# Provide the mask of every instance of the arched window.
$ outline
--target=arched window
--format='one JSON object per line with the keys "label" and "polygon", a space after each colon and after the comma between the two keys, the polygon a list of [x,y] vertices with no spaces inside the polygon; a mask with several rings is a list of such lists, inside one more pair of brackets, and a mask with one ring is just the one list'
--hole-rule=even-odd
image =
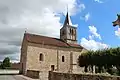
{"label": "arched window", "polygon": [[73,28],[72,30],[72,36],[74,33]]}
{"label": "arched window", "polygon": [[76,30],[74,28],[73,30],[73,35],[75,35],[76,34]]}
{"label": "arched window", "polygon": [[40,54],[39,56],[39,60],[42,61],[44,60],[44,58],[43,54]]}
{"label": "arched window", "polygon": [[66,61],[65,60],[64,56],[62,56],[62,62]]}
{"label": "arched window", "polygon": [[65,33],[65,31],[63,31],[62,34],[63,36]]}
{"label": "arched window", "polygon": [[70,27],[70,34],[72,34],[72,29]]}

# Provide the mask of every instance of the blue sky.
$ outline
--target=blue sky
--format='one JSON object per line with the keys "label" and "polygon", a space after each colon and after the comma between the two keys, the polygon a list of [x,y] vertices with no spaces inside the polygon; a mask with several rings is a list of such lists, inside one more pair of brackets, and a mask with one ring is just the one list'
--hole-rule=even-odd
{"label": "blue sky", "polygon": [[20,60],[20,53],[21,45],[23,38],[24,32],[40,35],[46,36],[59,38],[60,36],[60,29],[62,26],[65,18],[66,17],[62,14],[67,12],[67,4],[68,6],[68,11],[71,17],[72,23],[77,25],[78,31],[77,35],[78,39],[78,44],[79,44],[88,49],[96,50],[105,48],[110,47],[115,47],[120,46],[120,29],[118,26],[114,27],[113,28],[112,23],[117,17],[117,13],[120,13],[120,7],[119,9],[120,0],[18,0],[0,0],[0,46],[0,60],[2,60],[7,56],[9,56],[11,60],[16,62]]}
{"label": "blue sky", "polygon": [[[90,34],[88,25],[89,26],[95,26],[97,30],[97,33],[99,33],[102,39],[103,40],[95,39],[94,40],[101,43],[104,43],[110,46],[111,47],[115,47],[120,46],[120,37],[115,35],[115,30],[116,32],[119,27],[118,26],[114,27],[113,28],[112,23],[115,19],[116,21],[117,16],[116,16],[120,11],[119,4],[120,6],[120,0],[101,0],[102,2],[102,3],[98,1],[92,0],[77,0],[78,5],[79,3],[83,3],[85,5],[85,9],[83,11],[79,12],[74,15],[71,16],[72,23],[74,24],[78,24],[78,42],[79,44],[82,37],[83,39],[83,37],[87,39],[88,39],[89,34]],[[89,18],[86,22],[83,18],[82,20],[81,17],[84,18],[86,14],[89,14]],[[61,18],[63,22],[63,20],[65,19]]]}

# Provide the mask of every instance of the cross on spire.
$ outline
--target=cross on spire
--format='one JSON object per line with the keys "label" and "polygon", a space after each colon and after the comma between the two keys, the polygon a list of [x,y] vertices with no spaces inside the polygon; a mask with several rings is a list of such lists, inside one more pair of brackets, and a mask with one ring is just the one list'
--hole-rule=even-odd
{"label": "cross on spire", "polygon": [[68,5],[67,7],[67,12],[66,17],[64,23],[64,25],[72,25],[72,23],[70,17],[68,13]]}

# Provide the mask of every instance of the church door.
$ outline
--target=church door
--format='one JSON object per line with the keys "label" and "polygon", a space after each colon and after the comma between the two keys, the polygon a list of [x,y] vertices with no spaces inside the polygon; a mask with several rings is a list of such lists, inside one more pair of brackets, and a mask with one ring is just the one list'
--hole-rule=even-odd
{"label": "church door", "polygon": [[54,65],[51,65],[51,71],[54,71]]}

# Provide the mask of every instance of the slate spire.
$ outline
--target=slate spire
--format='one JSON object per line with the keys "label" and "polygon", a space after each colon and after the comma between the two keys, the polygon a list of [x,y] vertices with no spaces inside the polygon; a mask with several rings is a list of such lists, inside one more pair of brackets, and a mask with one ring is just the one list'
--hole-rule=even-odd
{"label": "slate spire", "polygon": [[66,16],[64,23],[64,27],[66,25],[72,25],[72,23],[70,17],[68,13],[68,10]]}

